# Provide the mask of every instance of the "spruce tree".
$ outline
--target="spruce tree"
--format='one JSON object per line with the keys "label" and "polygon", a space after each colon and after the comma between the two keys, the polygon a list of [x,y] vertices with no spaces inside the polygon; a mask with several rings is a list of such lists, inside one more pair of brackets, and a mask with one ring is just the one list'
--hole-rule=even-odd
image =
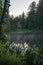
{"label": "spruce tree", "polygon": [[43,0],[39,0],[38,8],[37,9],[37,13],[38,17],[37,17],[39,29],[42,30],[43,30]]}

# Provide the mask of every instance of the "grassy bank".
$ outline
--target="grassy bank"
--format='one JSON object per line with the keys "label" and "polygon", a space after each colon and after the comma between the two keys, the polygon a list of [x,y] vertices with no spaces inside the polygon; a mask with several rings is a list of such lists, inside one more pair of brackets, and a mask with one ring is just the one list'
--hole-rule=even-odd
{"label": "grassy bank", "polygon": [[18,33],[16,32],[28,33],[43,33],[43,30],[34,30],[22,29],[19,29],[15,30],[11,30],[7,32],[13,32]]}

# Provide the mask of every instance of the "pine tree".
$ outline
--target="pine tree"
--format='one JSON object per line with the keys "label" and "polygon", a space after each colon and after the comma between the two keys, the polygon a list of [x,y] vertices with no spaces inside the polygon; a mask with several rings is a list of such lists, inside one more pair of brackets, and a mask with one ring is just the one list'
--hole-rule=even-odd
{"label": "pine tree", "polygon": [[38,20],[37,18],[38,21],[39,29],[41,29],[42,31],[43,27],[43,0],[39,0],[38,9],[37,7],[37,12],[38,18],[37,16]]}
{"label": "pine tree", "polygon": [[32,2],[29,7],[30,9],[30,11],[26,14],[28,14],[27,21],[28,25],[27,23],[29,29],[34,29],[35,23],[36,23],[35,20],[35,16],[36,8],[35,10],[36,6],[36,3],[34,2]]}

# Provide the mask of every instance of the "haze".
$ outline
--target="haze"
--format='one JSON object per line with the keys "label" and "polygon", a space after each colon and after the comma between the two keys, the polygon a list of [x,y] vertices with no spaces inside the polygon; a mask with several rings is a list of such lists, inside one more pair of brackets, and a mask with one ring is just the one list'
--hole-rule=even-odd
{"label": "haze", "polygon": [[14,16],[15,17],[21,14],[23,13],[21,12],[25,12],[26,15],[26,13],[28,8],[32,1],[35,1],[37,4],[39,0],[10,0],[11,8],[10,6],[9,14]]}

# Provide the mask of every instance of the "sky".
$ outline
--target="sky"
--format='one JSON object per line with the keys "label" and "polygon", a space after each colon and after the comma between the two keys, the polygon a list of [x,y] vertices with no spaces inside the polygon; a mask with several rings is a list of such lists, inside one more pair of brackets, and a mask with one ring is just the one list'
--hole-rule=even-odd
{"label": "sky", "polygon": [[9,14],[14,16],[14,17],[18,16],[24,12],[26,15],[26,13],[28,10],[28,8],[31,3],[31,2],[35,1],[37,4],[39,0],[10,0],[10,4],[11,4],[9,11]]}

